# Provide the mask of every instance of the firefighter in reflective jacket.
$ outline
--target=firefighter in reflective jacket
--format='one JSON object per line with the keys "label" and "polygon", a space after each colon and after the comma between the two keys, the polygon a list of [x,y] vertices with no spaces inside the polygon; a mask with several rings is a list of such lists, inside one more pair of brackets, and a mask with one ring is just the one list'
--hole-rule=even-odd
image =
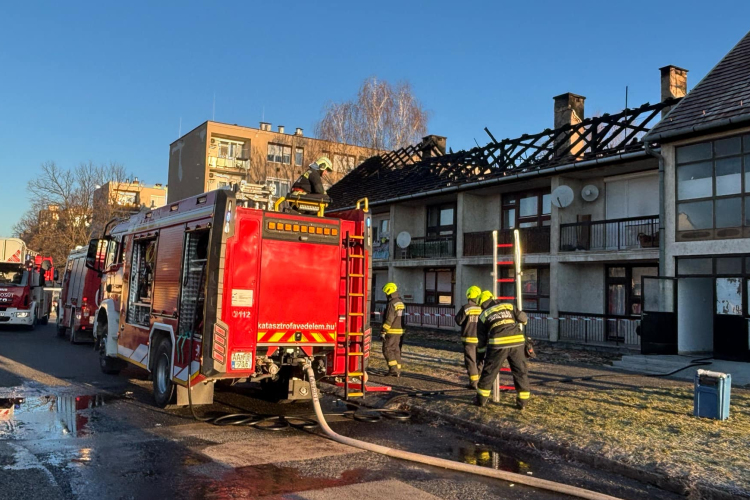
{"label": "firefighter in reflective jacket", "polygon": [[477,333],[477,327],[479,316],[482,311],[479,302],[481,291],[477,286],[471,286],[466,293],[468,303],[460,308],[455,316],[455,323],[461,327],[461,338],[464,348],[464,359],[466,368],[470,381],[469,386],[476,390],[481,371],[482,361],[477,354],[477,346],[478,342]]}
{"label": "firefighter in reflective jacket", "polygon": [[405,306],[400,297],[397,291],[397,286],[393,283],[387,283],[382,289],[388,298],[388,303],[385,312],[381,333],[383,340],[383,353],[389,368],[388,376],[399,377],[401,368],[401,348],[403,344],[403,337],[405,332],[404,323],[404,318]]}
{"label": "firefighter in reflective jacket", "polygon": [[512,303],[506,303],[498,301],[493,298],[488,298],[483,294],[482,298],[486,298],[482,305],[484,309],[479,318],[477,331],[478,343],[479,348],[486,348],[483,370],[478,383],[476,405],[485,407],[491,394],[492,385],[497,376],[504,361],[508,360],[517,393],[516,408],[523,409],[526,405],[530,396],[527,365],[524,349],[525,343],[525,336],[520,325],[527,323],[529,317],[522,311],[516,310]]}
{"label": "firefighter in reflective jacket", "polygon": [[326,173],[333,172],[333,166],[331,160],[324,156],[311,164],[306,172],[305,172],[296,180],[291,189],[292,194],[300,194],[317,197],[322,199],[327,197],[325,189],[322,180]]}

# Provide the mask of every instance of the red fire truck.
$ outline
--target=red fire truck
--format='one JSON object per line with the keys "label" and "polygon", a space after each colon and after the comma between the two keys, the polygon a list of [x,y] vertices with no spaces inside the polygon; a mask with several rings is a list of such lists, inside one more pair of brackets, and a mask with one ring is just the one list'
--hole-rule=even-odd
{"label": "red fire truck", "polygon": [[0,325],[21,325],[33,330],[38,323],[44,324],[48,322],[51,311],[52,301],[52,293],[43,289],[47,284],[57,279],[57,274],[52,265],[52,258],[42,257],[36,252],[30,251],[22,240],[14,238],[2,238],[0,242]]}
{"label": "red fire truck", "polygon": [[57,336],[64,337],[68,331],[70,343],[76,343],[82,340],[93,340],[94,313],[96,312],[100,281],[97,272],[86,267],[87,247],[78,247],[70,253],[67,261],[59,299],[57,315]]}
{"label": "red fire truck", "polygon": [[[369,274],[370,223],[366,205],[331,218],[323,216],[324,204],[312,199],[279,200],[270,207],[270,193],[246,192],[243,187],[239,192],[219,190],[189,198],[130,218],[114,226],[103,238],[90,241],[86,264],[101,273],[102,299],[95,318],[95,334],[100,352],[100,368],[107,373],[118,373],[128,362],[152,372],[155,403],[164,407],[177,395],[177,405],[212,403],[214,382],[225,379],[257,382],[280,399],[306,399],[312,396],[300,364],[310,359],[320,377],[339,377],[345,381],[348,397],[362,396],[370,337],[367,298]],[[292,210],[279,211],[279,207],[292,203]]]}

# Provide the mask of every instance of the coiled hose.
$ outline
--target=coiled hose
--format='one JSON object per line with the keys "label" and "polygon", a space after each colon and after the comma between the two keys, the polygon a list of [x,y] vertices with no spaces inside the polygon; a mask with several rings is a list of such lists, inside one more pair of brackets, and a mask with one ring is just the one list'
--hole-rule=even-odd
{"label": "coiled hose", "polygon": [[328,425],[321,407],[316,384],[314,370],[309,362],[304,365],[311,387],[314,409],[320,426],[326,436],[336,442],[360,449],[377,453],[391,457],[443,468],[494,478],[581,498],[592,500],[622,500],[616,497],[580,488],[520,474],[473,465],[456,462],[448,460],[395,449],[358,440],[340,435],[333,431]]}

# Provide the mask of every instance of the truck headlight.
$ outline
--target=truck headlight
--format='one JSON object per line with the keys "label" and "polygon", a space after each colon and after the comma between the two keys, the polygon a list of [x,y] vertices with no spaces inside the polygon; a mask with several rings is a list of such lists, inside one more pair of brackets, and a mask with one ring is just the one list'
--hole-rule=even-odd
{"label": "truck headlight", "polygon": [[20,318],[25,318],[29,316],[29,312],[18,312],[17,311],[16,316]]}

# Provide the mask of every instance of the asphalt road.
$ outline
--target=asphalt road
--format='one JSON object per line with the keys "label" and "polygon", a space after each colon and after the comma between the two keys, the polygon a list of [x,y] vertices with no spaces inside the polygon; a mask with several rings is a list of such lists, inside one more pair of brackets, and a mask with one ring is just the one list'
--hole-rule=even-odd
{"label": "asphalt road", "polygon": [[[56,337],[53,324],[29,332],[0,328],[0,398],[22,398],[11,416],[0,417],[0,498],[90,499],[237,498],[425,500],[432,499],[553,499],[561,496],[527,487],[405,462],[339,445],[311,431],[287,429],[274,432],[247,427],[221,427],[195,421],[186,409],[161,410],[151,403],[151,384],[143,371],[130,367],[117,376],[101,374],[92,345],[75,345]],[[508,450],[502,442],[456,430],[441,422],[400,422],[386,419],[375,423],[354,422],[335,414],[347,408],[329,397],[324,402],[335,432],[391,447],[498,468],[581,486],[628,499],[650,498],[675,499],[679,497],[612,474],[588,470],[580,465],[530,451]],[[216,393],[217,403],[199,412],[233,411],[306,416],[313,414],[310,402],[282,405],[261,401],[252,387],[236,387]]]}

